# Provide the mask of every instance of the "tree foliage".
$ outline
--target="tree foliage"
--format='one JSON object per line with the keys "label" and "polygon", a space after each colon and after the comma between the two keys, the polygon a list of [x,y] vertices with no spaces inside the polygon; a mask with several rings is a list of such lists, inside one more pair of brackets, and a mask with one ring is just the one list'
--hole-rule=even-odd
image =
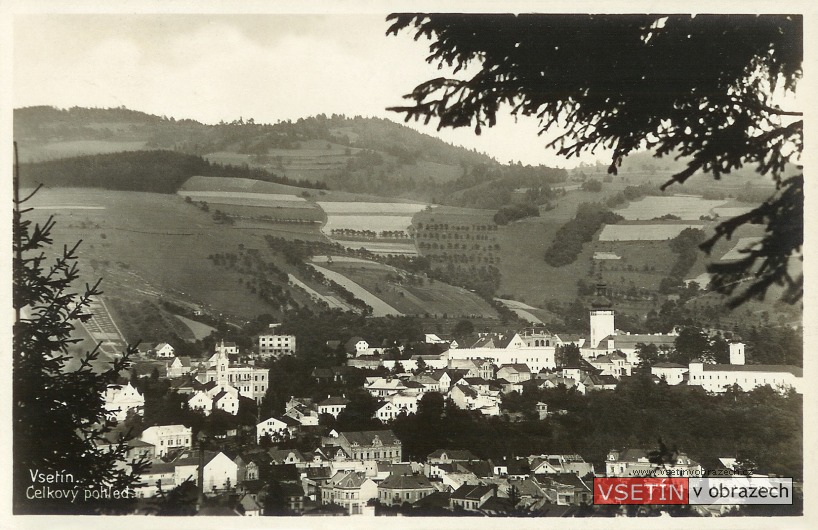
{"label": "tree foliage", "polygon": [[[76,325],[90,318],[89,305],[93,297],[100,295],[99,282],[79,293],[71,291],[78,276],[77,246],[65,247],[51,263],[45,252],[52,243],[51,232],[55,224],[53,217],[40,226],[24,218],[23,200],[16,199],[13,220],[13,304],[17,314],[13,332],[13,500],[15,513],[90,513],[127,511],[133,499],[133,489],[125,499],[83,499],[85,491],[97,490],[126,491],[139,482],[138,474],[146,463],[141,459],[126,460],[127,436],[114,436],[104,408],[104,394],[107,387],[118,382],[121,371],[127,369],[132,348],[108,364],[102,362],[98,348],[76,359],[69,354],[69,346],[81,340],[71,337]],[[44,485],[32,475],[36,472],[69,476],[58,488],[76,490],[80,498],[72,504],[71,499],[33,499],[26,493]]]}
{"label": "tree foliage", "polygon": [[438,120],[438,128],[473,126],[477,134],[496,123],[497,114],[505,107],[514,115],[534,116],[540,120],[541,134],[562,128],[547,145],[569,158],[601,147],[613,151],[609,172],[615,174],[625,156],[644,147],[658,156],[672,155],[686,159],[686,167],[665,184],[682,183],[699,171],[717,178],[748,165],[775,180],[777,191],[757,209],[721,224],[713,237],[701,246],[708,252],[720,238],[730,238],[738,227],[748,223],[766,224],[765,238],[739,263],[712,265],[716,289],[734,296],[734,305],[752,298],[762,298],[773,283],[786,287],[784,299],[794,303],[802,297],[803,274],[791,270],[790,258],[799,257],[803,239],[803,176],[790,170],[794,164],[799,173],[803,143],[802,113],[781,109],[779,95],[794,93],[803,70],[803,17],[788,15],[541,15],[390,14],[388,35],[408,30],[431,40],[428,62],[454,68],[452,76],[432,79],[418,85],[408,97],[414,104],[391,108],[409,119]]}

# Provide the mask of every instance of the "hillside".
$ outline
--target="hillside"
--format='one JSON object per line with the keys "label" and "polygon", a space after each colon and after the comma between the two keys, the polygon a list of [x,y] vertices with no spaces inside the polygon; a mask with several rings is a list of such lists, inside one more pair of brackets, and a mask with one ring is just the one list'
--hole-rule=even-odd
{"label": "hillside", "polygon": [[[209,125],[186,119],[151,115],[123,108],[107,109],[29,107],[14,110],[14,138],[18,142],[21,163],[52,161],[84,155],[110,154],[126,151],[165,150],[204,157],[207,161],[239,168],[260,169],[280,178],[324,184],[332,190],[377,195],[470,207],[497,207],[508,202],[511,191],[521,186],[540,187],[566,179],[564,170],[501,165],[486,155],[455,146],[386,119],[321,115],[273,124],[257,124],[251,119]],[[491,184],[490,193],[480,186]],[[482,204],[490,196],[495,203]]]}

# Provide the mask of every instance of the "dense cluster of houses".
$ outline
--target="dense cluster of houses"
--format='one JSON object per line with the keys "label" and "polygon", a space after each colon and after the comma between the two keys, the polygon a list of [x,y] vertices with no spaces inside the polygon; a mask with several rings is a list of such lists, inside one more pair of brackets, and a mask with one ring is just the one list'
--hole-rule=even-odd
{"label": "dense cluster of houses", "polygon": [[[139,438],[129,442],[129,456],[145,455],[152,461],[136,494],[147,498],[191,480],[208,496],[228,493],[239,500],[234,511],[246,515],[262,515],[267,495],[284,495],[289,514],[374,514],[375,506],[420,509],[425,513],[474,512],[491,515],[523,511],[541,515],[564,515],[592,502],[591,488],[593,476],[634,476],[655,467],[646,449],[630,448],[610,451],[603,470],[596,470],[579,455],[545,454],[494,461],[482,459],[466,449],[439,449],[418,462],[405,460],[400,441],[391,430],[352,432],[330,431],[312,451],[277,448],[304,433],[327,434],[318,422],[323,414],[337,418],[351,402],[342,394],[319,399],[291,396],[281,415],[258,420],[255,430],[255,445],[241,448],[237,454],[199,449],[189,426],[159,425],[146,428]],[[600,294],[591,306],[589,337],[558,335],[541,328],[480,334],[472,344],[461,344],[449,337],[427,334],[428,353],[402,357],[401,344],[390,344],[391,355],[383,355],[384,345],[373,347],[365,338],[353,337],[344,344],[329,344],[346,349],[348,356],[346,365],[316,368],[311,375],[318,381],[343,381],[353,368],[381,368],[379,374],[366,377],[364,387],[380,404],[374,414],[386,426],[401,414],[415,414],[425,393],[438,392],[460,408],[491,416],[501,415],[502,396],[512,392],[523,393],[532,388],[552,388],[563,385],[583,393],[613,389],[639,365],[638,344],[655,345],[662,351],[672,348],[677,335],[632,335],[616,331],[610,301]],[[219,342],[209,360],[176,357],[170,344],[151,346],[151,355],[166,366],[160,377],[170,378],[173,391],[188,395],[187,406],[206,415],[217,409],[237,415],[241,398],[260,402],[268,390],[269,370],[255,365],[253,359],[241,358],[235,343]],[[714,393],[737,387],[745,392],[762,385],[802,392],[802,370],[793,366],[745,365],[744,343],[730,342],[730,364],[709,364],[696,359],[685,366],[664,361],[650,367],[653,379],[672,385],[696,385]],[[104,403],[110,417],[122,422],[130,414],[143,414],[145,399],[130,383],[107,388]],[[295,352],[295,337],[260,335],[259,351],[262,357]],[[701,472],[700,465],[681,453],[675,466],[691,473]],[[557,347],[577,346],[581,355],[558,363]],[[535,411],[540,420],[549,416],[548,403],[539,402]],[[271,478],[277,481],[279,488],[270,492]]]}

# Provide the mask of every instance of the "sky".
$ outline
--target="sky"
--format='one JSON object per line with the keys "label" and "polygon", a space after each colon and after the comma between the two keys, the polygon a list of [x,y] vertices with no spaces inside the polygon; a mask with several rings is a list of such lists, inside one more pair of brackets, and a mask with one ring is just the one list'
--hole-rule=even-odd
{"label": "sky", "polygon": [[[403,123],[403,116],[386,108],[407,103],[402,97],[423,81],[448,73],[425,62],[429,41],[415,41],[410,33],[386,37],[387,23],[383,14],[215,15],[17,14],[13,22],[13,107],[40,105],[127,108],[180,119],[189,118],[210,124],[242,118],[267,123],[324,113],[380,117]],[[524,164],[544,164],[557,167],[574,167],[580,160],[563,158],[544,148],[547,140],[539,135],[536,119],[516,120],[506,113],[501,116],[497,126],[477,136],[471,128],[436,131],[436,125],[410,122],[409,126],[458,145],[484,152],[501,162],[520,161]],[[600,152],[583,157],[582,162],[607,161],[608,155]]]}

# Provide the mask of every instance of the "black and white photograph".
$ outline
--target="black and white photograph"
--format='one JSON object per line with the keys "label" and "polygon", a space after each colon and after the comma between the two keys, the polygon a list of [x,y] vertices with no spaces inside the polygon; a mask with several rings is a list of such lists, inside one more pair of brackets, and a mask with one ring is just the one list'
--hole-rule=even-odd
{"label": "black and white photograph", "polygon": [[6,332],[12,362],[6,389],[9,528],[40,528],[46,515],[77,529],[109,515],[104,527],[147,516],[140,525],[168,525],[184,516],[260,517],[239,527],[327,528],[326,516],[349,517],[343,527],[378,527],[377,516],[399,525],[493,525],[445,518],[511,518],[529,528],[576,526],[579,518],[608,518],[601,527],[654,517],[652,525],[684,529],[702,517],[721,527],[806,527],[809,454],[816,452],[809,421],[811,385],[805,380],[804,345],[817,338],[805,321],[805,187],[804,113],[810,113],[804,73],[806,3],[748,4],[735,12],[620,4],[617,11],[549,6],[546,2],[424,5],[421,13],[408,2],[329,4],[203,2],[194,4],[5,2],[3,144],[13,309]]}

